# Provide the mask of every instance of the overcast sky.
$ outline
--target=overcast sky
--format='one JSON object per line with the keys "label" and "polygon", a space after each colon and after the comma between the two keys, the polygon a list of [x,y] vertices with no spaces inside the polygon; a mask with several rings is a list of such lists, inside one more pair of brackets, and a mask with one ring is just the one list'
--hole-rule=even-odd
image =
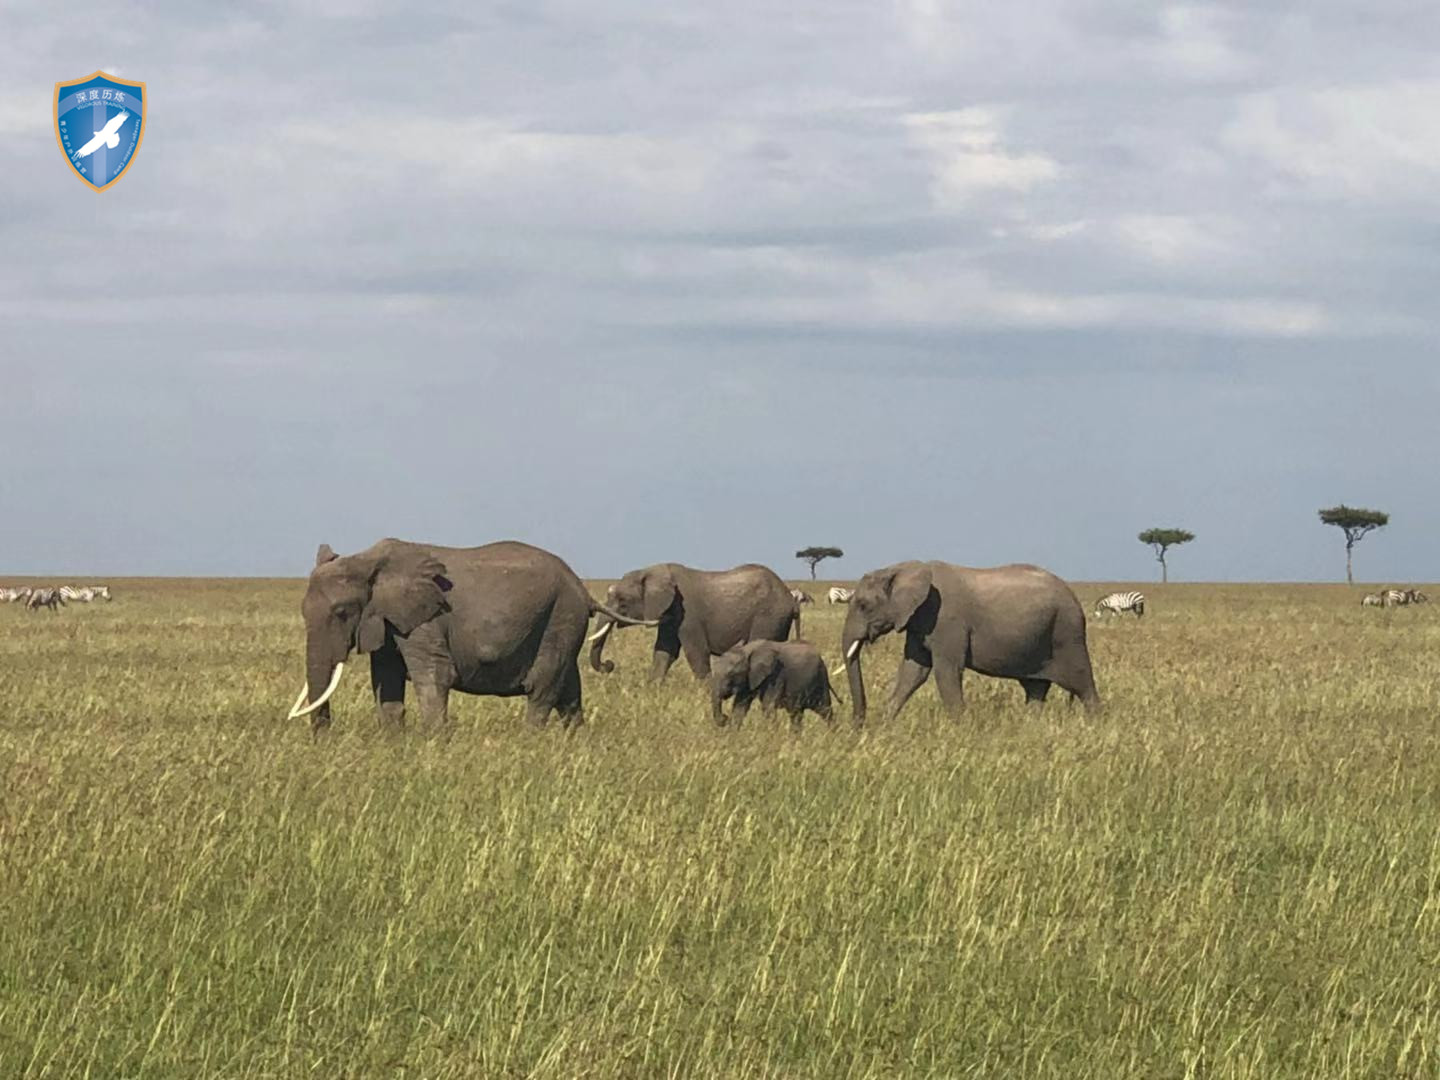
{"label": "overcast sky", "polygon": [[[730,0],[671,4],[528,0],[493,3],[0,3],[0,572],[71,574],[306,574],[320,541],[345,552],[389,535],[465,546],[514,536],[553,549],[590,576],[669,559],[716,568],[754,559],[799,575],[794,549],[813,542],[845,547],[837,577],[912,556],[973,564],[1034,560],[1070,578],[1151,580],[1155,566],[1137,531],[1174,523],[1200,537],[1171,558],[1176,579],[1333,579],[1343,574],[1343,541],[1315,512],[1338,501],[1390,510],[1394,523],[1356,549],[1358,577],[1398,581],[1440,579],[1440,386],[1436,348],[1440,180],[1440,6],[1429,0],[1188,4]],[[52,134],[52,85],[99,69],[148,84],[144,146],[120,182],[96,194],[70,174]]]}

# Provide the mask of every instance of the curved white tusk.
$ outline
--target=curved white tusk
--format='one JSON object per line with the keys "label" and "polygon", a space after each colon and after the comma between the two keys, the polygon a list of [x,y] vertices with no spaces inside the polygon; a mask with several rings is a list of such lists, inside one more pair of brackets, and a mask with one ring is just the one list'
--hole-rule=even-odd
{"label": "curved white tusk", "polygon": [[831,673],[832,676],[838,676],[846,672],[846,666],[843,662],[835,668]]}
{"label": "curved white tusk", "polygon": [[589,643],[602,638],[612,630],[615,624],[612,622],[607,622],[585,640]]}
{"label": "curved white tusk", "polygon": [[306,701],[308,693],[308,685],[302,682],[302,688],[293,705],[288,715],[287,719],[292,719],[296,717],[299,710]]}
{"label": "curved white tusk", "polygon": [[346,663],[342,662],[336,665],[328,686],[318,700],[299,711],[292,710],[289,720],[302,717],[314,711],[326,703],[333,694],[339,683]]}
{"label": "curved white tusk", "polygon": [[861,646],[861,641],[857,639],[847,652],[845,658],[847,662],[853,658],[859,650]]}

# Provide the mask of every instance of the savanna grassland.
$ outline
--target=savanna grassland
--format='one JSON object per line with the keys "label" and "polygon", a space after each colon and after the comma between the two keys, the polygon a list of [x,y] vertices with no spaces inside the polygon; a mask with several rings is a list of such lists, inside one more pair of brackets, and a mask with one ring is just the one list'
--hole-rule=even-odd
{"label": "savanna grassland", "polygon": [[[575,736],[524,727],[520,702],[454,696],[448,736],[380,731],[369,710],[364,665],[340,687],[334,729],[320,741],[284,716],[302,680],[298,581],[114,581],[114,604],[73,605],[58,616],[0,606],[0,1077],[766,1077],[1396,1077],[1440,1074],[1440,606],[1384,611],[1359,607],[1360,586],[1146,586],[1151,614],[1091,626],[1091,647],[1106,712],[1089,716],[1057,695],[1040,715],[1025,714],[1019,687],[971,675],[966,719],[943,719],[931,683],[892,726],[829,730],[812,720],[798,736],[756,714],[742,730],[714,730],[701,692],[680,666],[662,689],[643,683],[650,634],[628,629],[610,641],[614,675],[584,674],[588,724]],[[894,640],[865,654],[876,717],[898,653]],[[806,632],[834,661],[842,611],[807,607]],[[1088,607],[1105,588],[1077,588]]]}

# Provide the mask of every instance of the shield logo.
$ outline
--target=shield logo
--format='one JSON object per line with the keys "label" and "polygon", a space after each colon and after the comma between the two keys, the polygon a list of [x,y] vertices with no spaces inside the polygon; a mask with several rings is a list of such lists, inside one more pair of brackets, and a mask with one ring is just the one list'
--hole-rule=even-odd
{"label": "shield logo", "polygon": [[120,178],[138,153],[143,139],[145,99],[145,84],[118,79],[100,70],[87,76],[55,84],[54,101],[55,132],[59,146],[73,172],[95,190],[104,190]]}

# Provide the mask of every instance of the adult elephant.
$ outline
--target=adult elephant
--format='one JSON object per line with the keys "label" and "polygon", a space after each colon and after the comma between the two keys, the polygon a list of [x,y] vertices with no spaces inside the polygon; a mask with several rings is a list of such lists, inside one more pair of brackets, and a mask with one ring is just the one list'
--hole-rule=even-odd
{"label": "adult elephant", "polygon": [[886,714],[892,720],[934,669],[941,702],[953,714],[963,707],[962,675],[966,667],[987,675],[1016,679],[1022,686],[1029,704],[1042,704],[1053,682],[1089,706],[1099,706],[1086,640],[1086,621],[1082,605],[1064,581],[1040,567],[1020,564],[978,570],[937,561],[911,561],[868,572],[857,585],[843,629],[842,644],[856,724],[864,723],[866,699],[860,660],[861,647],[892,631],[905,633],[904,651]]}
{"label": "adult elephant", "polygon": [[581,696],[578,657],[590,616],[599,610],[615,620],[633,621],[596,603],[570,567],[555,554],[510,540],[472,548],[453,548],[389,539],[344,558],[322,544],[301,605],[306,628],[306,683],[290,713],[291,719],[311,713],[316,731],[330,723],[330,702],[351,651],[369,654],[372,686],[380,718],[399,723],[403,718],[406,680],[413,683],[424,720],[445,723],[449,692],[527,697],[527,717],[542,725],[556,709],[567,726],[581,719]]}
{"label": "adult elephant", "polygon": [[[658,623],[650,675],[653,680],[662,680],[682,651],[696,677],[709,677],[712,659],[741,643],[758,640],[785,641],[793,625],[799,636],[799,608],[787,585],[769,568],[752,563],[721,571],[698,570],[675,563],[663,563],[631,571],[607,590],[606,601],[626,622],[653,621]],[[602,616],[591,639],[590,664],[595,671],[613,672],[613,661],[600,661],[604,645],[618,621]]]}

